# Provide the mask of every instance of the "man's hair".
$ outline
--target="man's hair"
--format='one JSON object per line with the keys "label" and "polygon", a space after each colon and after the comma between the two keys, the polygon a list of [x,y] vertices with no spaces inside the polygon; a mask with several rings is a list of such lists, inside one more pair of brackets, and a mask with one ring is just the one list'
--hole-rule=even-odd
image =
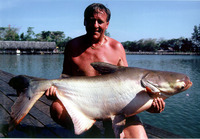
{"label": "man's hair", "polygon": [[87,19],[92,15],[93,15],[94,12],[98,10],[103,11],[105,11],[107,15],[107,22],[109,22],[111,15],[111,14],[110,10],[103,5],[104,4],[98,3],[94,3],[90,5],[85,9],[84,16],[84,18]]}

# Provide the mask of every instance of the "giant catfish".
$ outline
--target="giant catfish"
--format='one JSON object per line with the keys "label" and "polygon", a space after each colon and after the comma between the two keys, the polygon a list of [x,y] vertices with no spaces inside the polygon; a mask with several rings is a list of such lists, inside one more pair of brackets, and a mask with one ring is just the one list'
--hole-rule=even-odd
{"label": "giant catfish", "polygon": [[192,82],[190,81],[189,77],[183,74],[174,72],[150,70],[141,68],[117,66],[106,63],[98,62],[90,64],[103,75],[90,77],[84,76],[71,77],[63,79],[44,80],[33,79],[20,75],[11,79],[9,83],[13,88],[18,89],[20,86],[22,92],[15,102],[11,109],[11,114],[10,129],[13,129],[26,115],[30,110],[34,104],[44,93],[47,89],[53,86],[57,89],[56,96],[63,104],[70,116],[74,125],[75,134],[81,134],[89,129],[94,124],[97,119],[104,119],[111,118],[113,122],[113,130],[118,138],[122,129],[118,128],[124,125],[125,118],[134,115],[150,108],[154,97],[160,97],[164,99],[186,90],[192,86]]}

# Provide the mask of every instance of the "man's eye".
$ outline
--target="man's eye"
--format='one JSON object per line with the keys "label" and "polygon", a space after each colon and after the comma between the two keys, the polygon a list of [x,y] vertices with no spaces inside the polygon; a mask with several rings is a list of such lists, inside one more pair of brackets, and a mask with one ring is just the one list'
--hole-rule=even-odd
{"label": "man's eye", "polygon": [[95,21],[96,20],[91,20],[93,19],[89,20],[90,23],[94,23]]}
{"label": "man's eye", "polygon": [[105,23],[101,20],[98,20],[99,25],[100,24]]}
{"label": "man's eye", "polygon": [[87,22],[90,23],[94,23],[96,21],[92,19],[88,19]]}

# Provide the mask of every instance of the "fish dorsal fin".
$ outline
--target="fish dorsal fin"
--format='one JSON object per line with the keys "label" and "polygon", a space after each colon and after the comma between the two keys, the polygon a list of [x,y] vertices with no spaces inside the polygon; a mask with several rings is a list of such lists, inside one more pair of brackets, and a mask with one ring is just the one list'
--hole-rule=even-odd
{"label": "fish dorsal fin", "polygon": [[91,63],[91,66],[101,74],[106,74],[113,73],[125,67],[121,66],[118,66],[103,62],[93,62],[95,63]]}
{"label": "fish dorsal fin", "polygon": [[74,125],[75,134],[78,135],[79,135],[86,131],[90,129],[95,122],[95,120],[91,119],[80,110],[79,109],[74,102],[68,99],[64,94],[64,92],[60,91],[56,93],[58,98],[62,103],[69,114],[71,118]]}

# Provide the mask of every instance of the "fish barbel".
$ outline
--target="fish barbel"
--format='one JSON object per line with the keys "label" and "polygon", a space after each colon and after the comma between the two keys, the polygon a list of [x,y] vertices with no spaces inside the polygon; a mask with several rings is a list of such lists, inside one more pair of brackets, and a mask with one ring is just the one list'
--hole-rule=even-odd
{"label": "fish barbel", "polygon": [[53,86],[57,89],[56,96],[60,100],[71,117],[74,127],[75,134],[81,134],[89,129],[94,124],[97,119],[104,119],[111,118],[113,122],[113,126],[116,136],[119,135],[117,125],[124,120],[124,118],[134,115],[150,108],[154,97],[160,97],[164,99],[186,90],[192,86],[192,82],[190,81],[189,77],[183,74],[172,72],[151,70],[131,67],[115,66],[107,63],[98,62],[90,64],[103,75],[90,77],[86,76],[79,76],[62,79],[44,80],[34,80],[21,75],[12,78],[9,83],[13,88],[18,89],[20,85],[22,92],[17,99],[11,109],[11,113],[10,130],[14,128],[26,115],[30,110],[34,104],[44,93],[47,89]]}

